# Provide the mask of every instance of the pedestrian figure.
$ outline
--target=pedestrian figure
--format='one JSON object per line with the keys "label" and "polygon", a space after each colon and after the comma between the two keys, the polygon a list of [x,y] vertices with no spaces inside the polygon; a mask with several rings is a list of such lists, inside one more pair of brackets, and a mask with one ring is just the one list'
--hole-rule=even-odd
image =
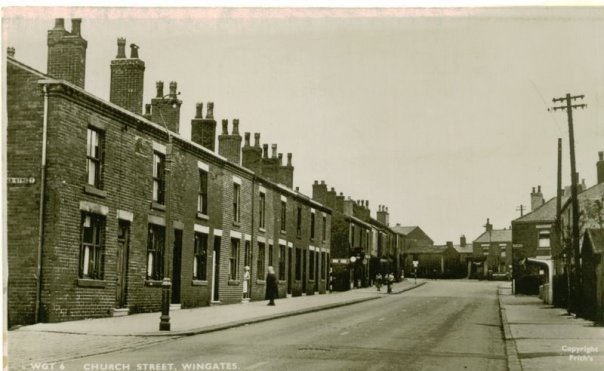
{"label": "pedestrian figure", "polygon": [[248,283],[250,279],[250,268],[249,266],[245,266],[244,268],[243,283],[243,298],[245,299],[249,298],[249,294]]}
{"label": "pedestrian figure", "polygon": [[394,281],[394,276],[391,272],[388,276],[387,274],[387,291],[388,293],[392,293],[392,285]]}
{"label": "pedestrian figure", "polygon": [[266,295],[265,300],[269,300],[269,303],[267,305],[271,306],[275,305],[274,301],[277,296],[278,289],[276,277],[274,269],[272,266],[268,266],[268,272],[266,278]]}
{"label": "pedestrian figure", "polygon": [[379,272],[376,276],[376,283],[377,291],[381,291],[382,280],[382,276]]}

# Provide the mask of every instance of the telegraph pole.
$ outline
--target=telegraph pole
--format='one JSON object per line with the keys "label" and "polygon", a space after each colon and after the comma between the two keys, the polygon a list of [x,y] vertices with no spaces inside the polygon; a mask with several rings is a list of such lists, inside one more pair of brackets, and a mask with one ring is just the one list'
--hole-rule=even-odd
{"label": "telegraph pole", "polygon": [[523,216],[524,209],[525,209],[524,205],[520,204],[522,205],[519,205],[516,209],[516,211],[520,211],[521,217]]}
{"label": "telegraph pole", "polygon": [[572,101],[584,99],[584,95],[579,95],[573,96],[567,92],[566,97],[554,98],[553,103],[560,103],[564,104],[550,109],[554,111],[561,110],[566,110],[568,119],[569,133],[570,162],[571,174],[572,227],[571,245],[575,268],[574,271],[575,277],[575,298],[574,303],[579,303],[578,298],[580,294],[580,273],[579,275],[580,263],[579,236],[579,210],[577,186],[578,177],[576,171],[573,121],[572,110],[579,108],[583,109],[588,105],[584,104],[573,104]]}

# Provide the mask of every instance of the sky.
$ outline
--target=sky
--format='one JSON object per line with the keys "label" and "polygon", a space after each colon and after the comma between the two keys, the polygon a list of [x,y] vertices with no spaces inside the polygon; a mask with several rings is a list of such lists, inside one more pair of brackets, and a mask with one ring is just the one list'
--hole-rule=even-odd
{"label": "sky", "polygon": [[557,138],[563,138],[563,183],[570,183],[567,118],[565,112],[547,112],[555,97],[584,94],[587,109],[574,111],[577,170],[588,186],[595,185],[597,153],[604,150],[604,7],[590,8],[469,9],[240,9],[100,8],[4,9],[2,51],[15,46],[17,60],[46,72],[46,31],[54,26],[53,18],[63,16],[68,30],[71,17],[82,17],[82,36],[88,41],[85,89],[108,101],[111,59],[116,56],[118,36],[140,46],[139,55],[146,62],[144,102],[155,96],[155,81],[176,81],[181,95],[181,134],[188,139],[196,102],[214,102],[216,120],[239,118],[241,132],[261,132],[261,143],[277,143],[279,152],[293,152],[294,185],[310,196],[314,179],[321,181],[355,200],[368,200],[374,217],[379,204],[388,206],[391,224],[418,225],[438,244],[458,240],[463,233],[470,241],[482,234],[487,217],[496,228],[509,228],[513,219],[519,217],[518,205],[530,208],[530,189],[540,184],[546,200],[556,195]]}

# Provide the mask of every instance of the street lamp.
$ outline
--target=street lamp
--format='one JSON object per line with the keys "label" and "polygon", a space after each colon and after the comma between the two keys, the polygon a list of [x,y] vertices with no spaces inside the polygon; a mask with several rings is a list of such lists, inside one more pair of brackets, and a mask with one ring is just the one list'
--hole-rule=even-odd
{"label": "street lamp", "polygon": [[[164,277],[162,281],[161,312],[159,328],[160,331],[170,331],[171,328],[169,310],[170,312],[171,280],[169,276],[169,263],[165,253],[166,247],[173,243],[171,219],[171,205],[170,201],[171,193],[171,175],[173,151],[173,138],[171,132],[168,128],[161,108],[158,108],[161,124],[164,128],[168,137],[168,144],[166,148],[166,165],[164,168],[165,190],[164,202],[166,221],[166,238],[164,244]],[[171,93],[159,98],[162,102],[166,101],[170,103],[173,109],[177,108],[178,101],[176,97],[180,92],[175,94]]]}
{"label": "street lamp", "polygon": [[417,268],[419,264],[419,261],[417,260],[413,260],[412,262],[414,269],[414,282],[416,285],[417,281]]}

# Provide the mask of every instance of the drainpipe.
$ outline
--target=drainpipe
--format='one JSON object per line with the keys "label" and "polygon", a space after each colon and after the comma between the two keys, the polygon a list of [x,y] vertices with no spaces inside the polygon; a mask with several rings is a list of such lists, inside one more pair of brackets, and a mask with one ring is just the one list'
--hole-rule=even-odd
{"label": "drainpipe", "polygon": [[46,83],[43,87],[44,101],[43,124],[42,152],[40,176],[40,188],[39,211],[39,228],[37,252],[37,256],[36,279],[37,281],[35,307],[35,323],[38,323],[41,300],[41,289],[42,255],[43,245],[44,223],[44,209],[45,187],[46,159],[47,138],[48,118],[48,94]]}

